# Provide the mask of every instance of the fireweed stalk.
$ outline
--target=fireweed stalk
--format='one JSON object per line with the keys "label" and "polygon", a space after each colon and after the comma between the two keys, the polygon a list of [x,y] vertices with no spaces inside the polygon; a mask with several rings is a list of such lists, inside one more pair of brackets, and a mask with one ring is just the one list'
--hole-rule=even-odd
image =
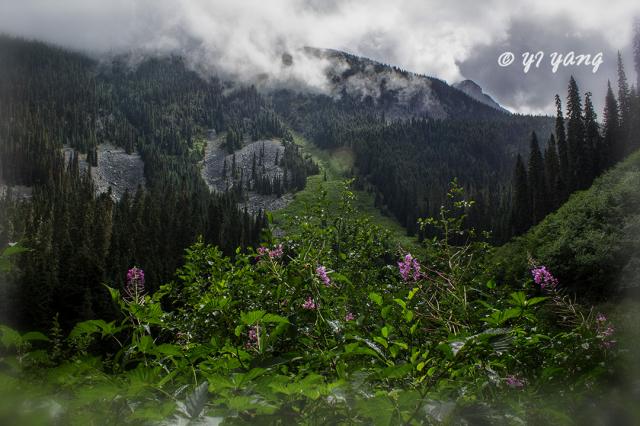
{"label": "fireweed stalk", "polygon": [[145,288],[145,276],[143,270],[134,266],[134,267],[128,270],[127,275],[126,282],[124,289],[125,294],[124,299],[128,302],[141,305],[144,304]]}
{"label": "fireweed stalk", "polygon": [[539,266],[531,269],[531,273],[533,277],[535,283],[543,290],[547,287],[554,289],[558,285],[558,281],[545,266]]}
{"label": "fireweed stalk", "polygon": [[316,274],[326,287],[327,287],[331,286],[331,281],[327,274],[326,268],[325,267],[321,265],[316,268]]}
{"label": "fireweed stalk", "polygon": [[407,253],[402,261],[398,262],[399,272],[404,282],[413,281],[418,281],[422,278],[421,267],[419,261],[413,257],[410,253]]}

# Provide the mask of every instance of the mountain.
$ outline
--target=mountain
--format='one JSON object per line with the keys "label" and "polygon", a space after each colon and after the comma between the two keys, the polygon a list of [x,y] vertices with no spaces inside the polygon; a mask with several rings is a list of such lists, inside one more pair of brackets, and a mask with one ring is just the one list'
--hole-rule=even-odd
{"label": "mountain", "polygon": [[[389,120],[423,117],[438,119],[453,118],[470,118],[474,119],[496,117],[505,112],[481,101],[448,85],[442,80],[403,70],[399,68],[337,50],[306,47],[303,54],[322,63],[328,80],[328,87],[325,94],[333,99],[345,101],[350,100],[383,115]],[[297,67],[294,60],[288,55],[284,61],[288,66]]]}
{"label": "mountain", "polygon": [[463,92],[474,99],[484,104],[492,107],[498,110],[507,113],[511,113],[496,102],[496,101],[487,94],[483,92],[483,90],[478,84],[471,80],[464,80],[454,84],[451,86]]}
{"label": "mountain", "polygon": [[[509,181],[516,156],[527,152],[532,131],[536,132],[544,143],[553,131],[554,121],[551,117],[509,114],[479,101],[438,79],[409,72],[368,59],[337,51],[307,48],[307,53],[323,60],[330,85],[324,93],[303,92],[290,89],[280,89],[267,93],[275,110],[287,124],[319,147],[328,150],[348,149],[353,153],[354,163],[351,171],[361,185],[375,194],[377,206],[385,213],[393,216],[412,233],[417,231],[416,218],[435,215],[445,199],[446,187],[456,177],[478,203],[474,223],[478,228],[498,230],[493,236],[502,242],[511,236],[507,219],[495,210],[507,211]],[[295,67],[296,63],[288,58],[287,63]]]}

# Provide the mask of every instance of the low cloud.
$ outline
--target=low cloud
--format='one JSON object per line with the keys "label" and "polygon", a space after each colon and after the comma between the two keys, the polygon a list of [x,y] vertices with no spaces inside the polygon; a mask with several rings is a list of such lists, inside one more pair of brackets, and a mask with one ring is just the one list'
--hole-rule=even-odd
{"label": "low cloud", "polygon": [[[503,85],[497,78],[495,52],[507,47],[514,52],[530,40],[531,49],[556,51],[605,49],[605,65],[595,76],[606,76],[617,49],[625,48],[631,36],[631,21],[640,8],[630,2],[609,5],[596,0],[560,2],[545,0],[520,6],[506,0],[444,2],[429,0],[404,0],[393,2],[378,0],[318,0],[230,1],[188,0],[179,2],[167,0],[120,0],[102,1],[62,0],[53,2],[45,0],[0,0],[0,32],[40,39],[70,47],[102,54],[135,51],[185,54],[194,67],[203,72],[228,74],[245,81],[267,78],[272,82],[287,84],[293,81],[322,89],[324,83],[323,64],[302,54],[299,47],[310,46],[339,49],[395,65],[408,70],[441,78],[451,83],[467,77],[476,80],[500,101],[517,110],[545,110],[544,99],[553,95],[549,82],[540,75],[504,74]],[[293,54],[294,68],[283,65],[282,54]],[[563,81],[559,72],[552,80]]]}

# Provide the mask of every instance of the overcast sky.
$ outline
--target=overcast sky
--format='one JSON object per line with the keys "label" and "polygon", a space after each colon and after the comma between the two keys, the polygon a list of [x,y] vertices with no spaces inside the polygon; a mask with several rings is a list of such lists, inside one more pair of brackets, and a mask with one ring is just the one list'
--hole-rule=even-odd
{"label": "overcast sky", "polygon": [[[349,1],[327,0],[100,0],[0,0],[0,32],[40,39],[79,49],[108,53],[127,51],[186,52],[193,65],[205,71],[228,73],[250,80],[260,74],[275,76],[282,72],[281,55],[304,45],[341,49],[453,83],[466,78],[474,80],[499,102],[515,112],[552,112],[553,95],[558,92],[564,97],[569,76],[575,74],[582,91],[592,90],[597,106],[601,106],[607,79],[615,80],[616,51],[623,50],[630,82],[636,82],[631,56],[632,21],[640,12],[640,2],[629,0],[537,0],[533,1],[495,0],[353,0]],[[551,72],[550,56],[553,52],[566,53],[571,52],[594,55],[603,52],[603,63],[595,74],[589,66],[562,67],[555,73]],[[298,78],[321,86],[322,74],[313,63],[297,67]],[[525,51],[542,51],[546,54],[538,67],[525,74],[521,62]],[[498,67],[498,56],[506,50],[515,54],[515,62],[509,67]]]}

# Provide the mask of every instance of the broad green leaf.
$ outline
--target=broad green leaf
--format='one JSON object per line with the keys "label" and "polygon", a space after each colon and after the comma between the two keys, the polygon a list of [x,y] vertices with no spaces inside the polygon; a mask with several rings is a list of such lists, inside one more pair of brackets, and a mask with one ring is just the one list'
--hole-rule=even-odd
{"label": "broad green leaf", "polygon": [[370,292],[372,293],[369,293],[369,299],[375,303],[379,306],[382,306],[383,302],[382,296],[379,294],[374,292]]}
{"label": "broad green leaf", "polygon": [[261,320],[266,313],[266,311],[262,310],[255,310],[257,311],[253,311],[246,313],[242,313],[241,316],[241,322],[244,324],[249,326],[254,324]]}

